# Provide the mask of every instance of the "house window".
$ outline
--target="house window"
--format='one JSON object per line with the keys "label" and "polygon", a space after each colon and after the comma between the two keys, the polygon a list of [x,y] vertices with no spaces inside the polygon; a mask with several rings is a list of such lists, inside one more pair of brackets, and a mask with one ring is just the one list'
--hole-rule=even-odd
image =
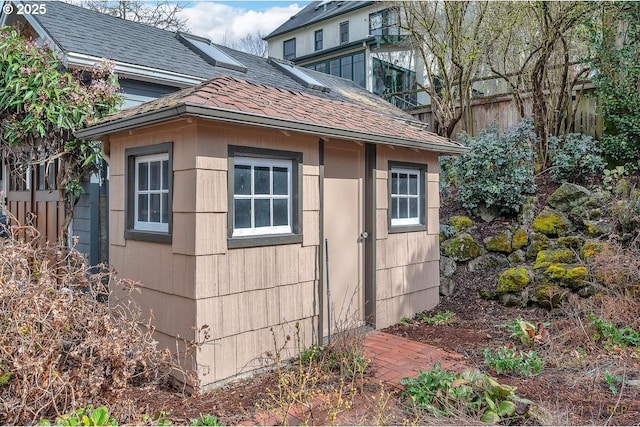
{"label": "house window", "polygon": [[398,231],[407,231],[423,229],[426,223],[425,218],[426,205],[425,200],[425,178],[426,166],[422,165],[396,162],[390,162],[389,179],[389,207],[390,231],[395,228]]}
{"label": "house window", "polygon": [[127,188],[127,194],[125,210],[127,222],[125,232],[125,238],[137,240],[147,240],[167,243],[171,243],[172,207],[172,143],[165,143],[149,146],[132,148],[125,151],[127,166],[126,176]]}
{"label": "house window", "polygon": [[304,67],[336,76],[342,77],[353,81],[362,87],[366,87],[365,74],[365,56],[364,52],[357,52],[357,53],[346,55],[336,58],[307,65]]}
{"label": "house window", "polygon": [[349,22],[348,21],[340,23],[340,44],[344,44],[349,42]]}
{"label": "house window", "polygon": [[323,49],[323,30],[316,30],[314,34],[314,41],[315,51],[318,51]]}
{"label": "house window", "polygon": [[230,146],[229,167],[229,247],[235,247],[297,242],[302,238],[299,220],[301,216],[300,208],[301,176],[301,153]]}
{"label": "house window", "polygon": [[389,9],[386,9],[369,15],[369,35],[374,36],[378,36],[399,35],[400,29],[397,20],[397,11]]}
{"label": "house window", "polygon": [[291,60],[295,59],[296,55],[296,39],[295,38],[291,39],[290,39],[283,42],[283,59],[287,60]]}

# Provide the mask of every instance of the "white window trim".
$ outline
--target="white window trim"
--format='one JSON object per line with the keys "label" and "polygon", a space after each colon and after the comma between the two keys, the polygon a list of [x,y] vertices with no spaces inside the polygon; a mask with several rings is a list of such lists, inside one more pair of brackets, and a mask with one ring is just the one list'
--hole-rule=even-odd
{"label": "white window trim", "polygon": [[[169,227],[169,223],[142,221],[138,221],[138,198],[139,192],[138,187],[139,169],[138,167],[141,162],[149,163],[153,161],[160,161],[161,163],[169,160],[169,153],[160,153],[158,154],[135,156],[134,167],[134,230],[147,231],[168,233]],[[147,194],[169,194],[169,189],[161,189],[159,190],[148,190],[144,192]],[[160,177],[162,177],[162,170],[160,173]],[[162,211],[160,214],[160,218],[162,218]],[[160,207],[162,208],[162,201]]]}
{"label": "white window trim", "polygon": [[[292,180],[293,160],[270,159],[246,157],[234,157],[234,166],[252,166],[251,181],[251,195],[239,195],[233,194],[234,210],[235,208],[235,200],[251,200],[252,205],[251,228],[235,228],[235,210],[233,215],[234,219],[232,237],[240,237],[270,235],[281,234],[292,234],[293,207]],[[255,167],[279,167],[287,169],[287,195],[255,195],[253,187],[254,183],[254,178],[253,173]],[[288,211],[287,226],[279,226],[255,227],[255,216],[254,201],[257,199],[266,199],[270,200],[279,199],[288,199]],[[273,174],[270,172],[270,193],[273,193]],[[273,216],[273,210],[271,210],[271,216]]]}
{"label": "white window trim", "polygon": [[[405,199],[414,198],[418,200],[417,207],[417,216],[408,218],[391,218],[391,226],[421,225],[420,220],[422,216],[421,190],[421,171],[418,169],[402,168],[392,167],[390,173],[389,178],[391,181],[393,173],[402,174],[413,175],[417,177],[417,195],[404,195],[396,194],[395,197]],[[390,199],[394,198],[393,187],[391,190]]]}

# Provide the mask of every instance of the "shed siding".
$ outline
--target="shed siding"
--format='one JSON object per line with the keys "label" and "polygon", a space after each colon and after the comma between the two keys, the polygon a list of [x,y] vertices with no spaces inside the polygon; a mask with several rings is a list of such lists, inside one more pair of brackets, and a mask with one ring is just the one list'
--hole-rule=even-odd
{"label": "shed siding", "polygon": [[[295,323],[299,321],[302,346],[312,344],[318,312],[317,301],[318,277],[319,160],[317,137],[294,135],[286,136],[280,132],[206,123],[181,121],[111,137],[110,228],[110,258],[122,276],[145,282],[140,299],[144,312],[153,314],[160,341],[170,343],[171,337],[198,340],[202,345],[184,368],[197,369],[202,387],[248,372],[273,362],[264,358],[264,354],[275,349],[271,328],[280,344],[286,335],[294,336]],[[238,249],[227,249],[227,145],[247,146],[303,152],[302,224],[304,237],[303,243]],[[124,239],[125,214],[124,210],[125,182],[124,149],[132,147],[154,144],[173,141],[173,244],[151,243]],[[208,338],[193,331],[208,325]],[[294,350],[292,343],[284,350],[283,358]]]}
{"label": "shed siding", "polygon": [[[376,328],[383,328],[396,323],[403,317],[412,317],[415,313],[435,307],[439,300],[439,238],[438,158],[436,153],[422,152],[397,147],[377,146],[376,183]],[[426,231],[389,234],[388,215],[388,168],[389,161],[420,163],[427,165],[426,181],[427,223]]]}

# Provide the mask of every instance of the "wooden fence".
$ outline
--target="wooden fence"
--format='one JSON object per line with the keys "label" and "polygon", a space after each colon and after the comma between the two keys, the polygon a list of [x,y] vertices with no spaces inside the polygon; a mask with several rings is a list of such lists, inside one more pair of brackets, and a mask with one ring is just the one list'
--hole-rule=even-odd
{"label": "wooden fence", "polygon": [[[463,132],[472,135],[476,135],[493,124],[497,125],[499,130],[503,131],[517,124],[521,119],[512,95],[495,95],[497,96],[477,98],[472,99],[471,117],[472,129],[467,129],[467,123],[462,120],[458,123],[452,135],[452,139],[456,139],[457,135]],[[599,140],[603,132],[603,127],[601,118],[598,114],[596,99],[590,89],[580,96],[573,95],[573,103],[578,102],[572,124],[569,132],[581,133],[592,136]],[[434,130],[438,127],[431,109],[428,105],[427,107],[406,111],[416,118],[429,124],[430,129]],[[532,104],[531,97],[524,96],[524,102],[525,112],[529,117],[532,113]]]}

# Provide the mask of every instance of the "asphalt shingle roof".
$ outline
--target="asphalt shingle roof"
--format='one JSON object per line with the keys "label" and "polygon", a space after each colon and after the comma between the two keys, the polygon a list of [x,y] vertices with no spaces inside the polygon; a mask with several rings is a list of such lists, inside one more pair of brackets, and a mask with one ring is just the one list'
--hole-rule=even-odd
{"label": "asphalt shingle roof", "polygon": [[259,123],[258,118],[276,119],[283,122],[329,129],[336,131],[369,135],[383,138],[398,138],[417,145],[440,146],[443,152],[462,152],[460,145],[424,129],[424,123],[418,122],[409,117],[396,117],[347,101],[330,100],[316,95],[258,84],[228,76],[222,76],[210,80],[199,85],[176,92],[135,107],[130,108],[106,117],[97,122],[96,127],[113,122],[123,122],[171,107],[194,106],[213,111],[228,111],[242,113],[248,116],[246,121]]}
{"label": "asphalt shingle roof", "polygon": [[274,37],[302,27],[328,19],[347,13],[374,3],[373,1],[313,1],[271,33],[264,38],[267,40]]}

